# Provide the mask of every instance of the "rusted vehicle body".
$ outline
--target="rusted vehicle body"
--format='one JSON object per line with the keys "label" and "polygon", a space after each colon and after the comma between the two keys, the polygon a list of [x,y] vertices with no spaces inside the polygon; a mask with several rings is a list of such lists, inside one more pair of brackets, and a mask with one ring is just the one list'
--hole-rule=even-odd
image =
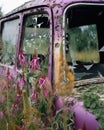
{"label": "rusted vehicle body", "polygon": [[[25,53],[27,60],[30,60],[35,48],[41,60],[47,60],[47,64],[48,68],[47,70],[48,76],[54,87],[58,80],[60,75],[60,63],[61,45],[63,45],[63,54],[65,58],[65,61],[75,76],[75,86],[98,83],[103,83],[104,81],[103,74],[104,76],[104,23],[103,25],[104,19],[104,4],[103,0],[35,0],[28,2],[21,6],[15,9],[0,19],[0,78],[6,75],[8,68],[13,75],[20,71],[20,67],[18,64],[18,57],[21,47]],[[75,107],[75,130],[81,129],[83,124],[85,122],[88,130],[97,130],[99,123],[95,120],[95,116],[85,111],[81,104],[76,103],[74,109]]]}

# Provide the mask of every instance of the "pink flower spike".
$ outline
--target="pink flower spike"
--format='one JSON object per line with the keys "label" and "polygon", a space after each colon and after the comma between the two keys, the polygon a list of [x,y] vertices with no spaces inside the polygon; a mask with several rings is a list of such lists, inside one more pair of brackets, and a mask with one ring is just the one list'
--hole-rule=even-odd
{"label": "pink flower spike", "polygon": [[30,70],[33,71],[36,69],[39,69],[40,66],[39,61],[40,58],[37,56],[36,51],[35,49],[34,52],[34,53],[32,61],[31,60],[29,64],[30,66]]}
{"label": "pink flower spike", "polygon": [[37,95],[37,94],[33,92],[31,95],[31,100],[32,100],[36,99]]}
{"label": "pink flower spike", "polygon": [[22,130],[26,130],[25,129],[24,123],[21,127]]}
{"label": "pink flower spike", "polygon": [[26,83],[26,79],[23,73],[21,80],[20,81],[20,86],[21,88],[25,87]]}
{"label": "pink flower spike", "polygon": [[51,86],[48,78],[44,75],[39,79],[39,85],[42,90],[43,88],[43,92],[44,96],[48,97],[47,96],[49,95],[50,89]]}
{"label": "pink flower spike", "polygon": [[35,56],[37,57],[34,57],[32,61],[29,62],[31,63],[29,63],[31,71],[35,71],[34,70],[39,68],[40,66],[39,61],[39,57]]}
{"label": "pink flower spike", "polygon": [[3,108],[2,111],[0,112],[0,116],[1,120],[5,115],[5,112]]}
{"label": "pink flower spike", "polygon": [[12,79],[12,75],[10,73],[9,68],[7,72],[7,77],[8,81],[11,81]]}
{"label": "pink flower spike", "polygon": [[12,110],[19,110],[19,107],[17,103],[15,101],[12,105]]}
{"label": "pink flower spike", "polygon": [[19,58],[20,65],[23,66],[26,64],[26,59],[23,53],[22,49],[20,49]]}
{"label": "pink flower spike", "polygon": [[17,86],[17,90],[16,99],[17,101],[21,99],[22,93],[22,92],[19,86]]}
{"label": "pink flower spike", "polygon": [[43,88],[46,81],[46,78],[44,74],[39,80],[39,84],[40,88]]}
{"label": "pink flower spike", "polygon": [[3,99],[1,95],[0,97],[0,104],[4,103],[3,102]]}
{"label": "pink flower spike", "polygon": [[46,89],[43,89],[44,96],[46,96],[46,98],[49,94],[49,90],[45,88]]}
{"label": "pink flower spike", "polygon": [[34,91],[35,92],[32,92],[31,96],[31,100],[37,103],[38,101],[38,92]]}

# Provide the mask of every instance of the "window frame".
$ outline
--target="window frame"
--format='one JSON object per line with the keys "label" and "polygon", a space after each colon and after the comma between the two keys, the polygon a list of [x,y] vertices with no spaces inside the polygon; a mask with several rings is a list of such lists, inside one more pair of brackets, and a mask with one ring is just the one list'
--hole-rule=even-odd
{"label": "window frame", "polygon": [[[19,24],[20,24],[20,13],[16,14],[14,14],[10,16],[7,16],[6,18],[6,16],[3,18],[2,19],[0,22],[0,36],[2,39],[2,34],[5,21],[6,22],[18,19],[19,20]],[[17,35],[16,44],[15,43],[16,47],[15,54],[14,63],[12,67],[15,69],[16,69],[16,56],[18,43],[19,35],[20,26],[19,25]],[[6,64],[0,62],[1,65],[6,65]],[[7,65],[9,66],[10,66],[12,65]]]}
{"label": "window frame", "polygon": [[44,12],[46,14],[48,14],[50,21],[50,32],[49,30],[50,34],[50,41],[49,45],[50,43],[49,52],[49,58],[48,62],[49,60],[48,67],[48,77],[50,80],[52,84],[53,82],[53,48],[54,36],[54,32],[53,34],[54,30],[54,24],[53,20],[54,22],[53,17],[53,10],[47,6],[38,6],[40,7],[35,7],[31,9],[25,10],[26,11],[22,12],[21,19],[22,23],[21,21],[20,33],[21,32],[19,37],[20,41],[19,41],[17,53],[16,58],[17,56],[16,60],[17,58],[16,68],[19,69],[18,66],[18,58],[20,50],[22,46],[21,42],[22,44],[23,30],[25,16],[33,14],[39,14],[39,12],[43,13]]}
{"label": "window frame", "polygon": [[[65,60],[66,58],[65,46],[66,42],[65,44],[66,33],[65,35],[66,31],[65,27],[66,29],[66,21],[67,23],[66,17],[66,13],[68,9],[72,9],[70,8],[77,6],[75,7],[80,6],[88,6],[86,5],[93,6],[103,6],[104,8],[104,3],[98,3],[86,2],[88,3],[84,2],[80,2],[82,3],[74,3],[69,5],[64,9],[63,14],[63,29],[64,27],[63,32],[63,49]],[[90,84],[100,83],[104,83],[104,77],[98,78],[94,78],[96,77],[90,79],[86,79],[75,81],[75,86],[78,86]]]}

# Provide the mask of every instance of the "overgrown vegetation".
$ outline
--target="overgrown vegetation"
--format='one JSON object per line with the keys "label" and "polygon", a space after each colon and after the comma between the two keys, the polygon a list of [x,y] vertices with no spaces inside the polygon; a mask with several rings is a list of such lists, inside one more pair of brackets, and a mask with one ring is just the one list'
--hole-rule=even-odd
{"label": "overgrown vegetation", "polygon": [[[99,61],[98,45],[97,35],[96,26],[94,25],[89,25],[87,26],[83,26],[71,28],[68,30],[68,34],[69,38],[67,42],[67,43],[69,46],[69,54],[67,54],[67,61],[71,61],[70,60],[74,61],[89,62]],[[90,57],[89,55],[90,53]]]}
{"label": "overgrown vegetation", "polygon": [[100,127],[99,130],[101,129],[102,130],[104,127],[104,84],[97,84],[99,85],[95,84],[97,85],[92,85],[82,86],[78,88],[77,87],[75,91],[77,92],[77,98],[79,98],[79,100],[83,100],[84,104],[84,106],[88,111],[92,113],[96,116],[96,120],[100,123]]}
{"label": "overgrown vegetation", "polygon": [[0,17],[2,17],[3,16],[2,7],[0,7]]}
{"label": "overgrown vegetation", "polygon": [[21,48],[20,52],[19,57],[18,56],[20,67],[21,65],[22,72],[16,75],[11,73],[9,69],[8,69],[6,78],[2,78],[0,82],[0,130],[72,130],[72,126],[74,125],[73,113],[68,114],[69,109],[64,105],[66,105],[63,99],[59,99],[59,95],[58,94],[53,92],[51,84],[48,78],[44,72],[46,68],[44,67],[45,63],[41,66],[39,61],[39,57],[37,55],[35,50],[34,52],[33,59],[29,62],[26,61],[26,58]]}
{"label": "overgrown vegetation", "polygon": [[79,52],[91,49],[95,49],[98,48],[97,34],[96,27],[95,25],[91,25],[87,26],[84,26],[73,28],[69,30],[70,38],[70,43],[73,47],[73,49],[78,51]]}
{"label": "overgrown vegetation", "polygon": [[92,113],[96,116],[96,118],[100,124],[100,128],[103,129],[104,127],[104,101],[102,101],[100,100],[100,96],[99,96],[96,94],[89,92],[91,93],[86,93],[83,95],[83,99],[85,108],[86,108]]}

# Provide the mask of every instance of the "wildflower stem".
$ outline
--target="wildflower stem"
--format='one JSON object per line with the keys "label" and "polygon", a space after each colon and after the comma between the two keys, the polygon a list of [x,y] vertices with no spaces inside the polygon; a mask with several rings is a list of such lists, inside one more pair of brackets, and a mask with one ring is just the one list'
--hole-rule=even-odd
{"label": "wildflower stem", "polygon": [[11,121],[10,117],[9,104],[9,80],[7,78],[7,113],[8,117],[7,124],[7,129],[8,127],[8,122]]}
{"label": "wildflower stem", "polygon": [[30,106],[28,98],[26,91],[27,90],[24,90],[22,91],[23,95],[23,99],[24,113],[24,119],[25,129],[28,130],[28,125],[30,122],[30,114],[31,110],[30,112]]}
{"label": "wildflower stem", "polygon": [[9,130],[8,126],[8,122],[7,125],[7,130]]}

